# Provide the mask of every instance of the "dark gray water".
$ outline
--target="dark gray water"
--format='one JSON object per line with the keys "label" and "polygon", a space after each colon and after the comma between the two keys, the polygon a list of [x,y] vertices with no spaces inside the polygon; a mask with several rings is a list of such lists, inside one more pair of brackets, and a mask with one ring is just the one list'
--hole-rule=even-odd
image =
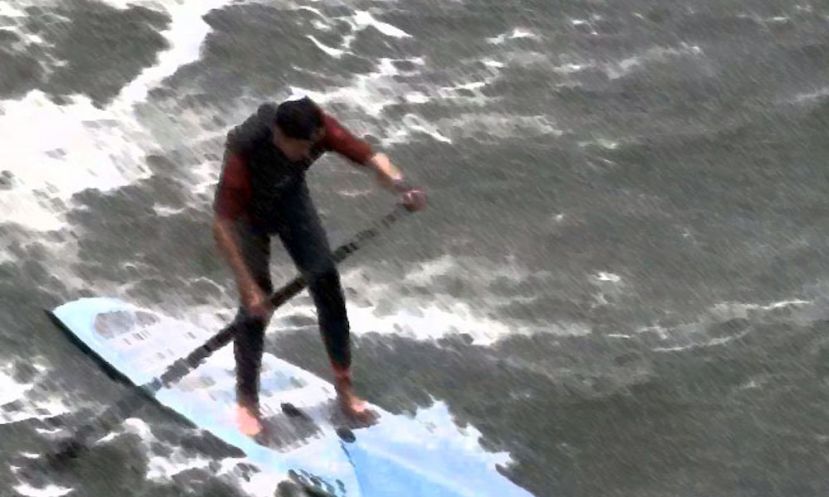
{"label": "dark gray water", "polygon": [[[265,100],[280,100],[295,91],[309,93],[359,135],[365,135],[430,192],[431,206],[342,268],[352,312],[358,388],[372,401],[393,412],[413,412],[434,402],[445,403],[458,421],[480,429],[482,446],[511,454],[510,479],[538,496],[829,496],[829,81],[829,2],[636,1],[270,1],[184,5],[152,1],[125,9],[97,1],[23,2],[0,2],[0,317],[0,495],[183,495],[243,495],[234,482],[244,468],[218,475],[217,462],[235,452],[150,406],[44,488],[29,487],[11,468],[19,453],[38,453],[83,417],[124,392],[61,338],[39,310],[86,295],[115,295],[184,318],[197,312],[231,312],[234,300],[231,279],[211,245],[210,204],[225,132]],[[311,169],[310,184],[334,244],[387,210],[394,200],[339,158],[327,156]],[[304,295],[278,314],[268,349],[323,376],[328,374],[309,299]],[[273,272],[277,282],[293,275],[287,256],[276,250]]]}

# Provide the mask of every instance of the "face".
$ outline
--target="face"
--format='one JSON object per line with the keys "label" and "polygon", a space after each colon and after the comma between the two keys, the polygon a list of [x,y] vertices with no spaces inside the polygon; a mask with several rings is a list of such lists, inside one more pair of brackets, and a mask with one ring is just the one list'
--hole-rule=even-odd
{"label": "face", "polygon": [[319,129],[314,135],[311,140],[305,140],[293,138],[284,135],[278,127],[274,125],[273,130],[273,144],[278,147],[287,158],[292,161],[299,161],[309,159],[311,155],[311,147],[324,136],[324,129]]}

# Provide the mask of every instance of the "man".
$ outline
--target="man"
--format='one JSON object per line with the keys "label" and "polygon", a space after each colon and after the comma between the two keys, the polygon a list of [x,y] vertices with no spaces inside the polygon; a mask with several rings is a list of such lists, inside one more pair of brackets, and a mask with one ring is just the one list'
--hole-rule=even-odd
{"label": "man", "polygon": [[255,113],[228,133],[222,174],[215,194],[213,231],[218,247],[234,273],[241,301],[236,320],[242,328],[235,337],[234,348],[237,376],[237,421],[242,432],[252,436],[262,431],[258,401],[258,384],[265,329],[273,311],[268,299],[273,291],[269,270],[270,236],[277,235],[298,269],[304,276],[316,307],[321,334],[333,369],[339,403],[345,414],[363,421],[370,420],[373,415],[352,389],[349,326],[342,288],[327,239],[305,181],[305,172],[324,152],[335,151],[357,165],[376,173],[379,184],[402,196],[401,202],[412,211],[425,208],[426,196],[422,190],[409,186],[386,155],[374,152],[368,143],[356,138],[335,119],[308,98],[284,101],[278,106],[271,103],[262,104]]}

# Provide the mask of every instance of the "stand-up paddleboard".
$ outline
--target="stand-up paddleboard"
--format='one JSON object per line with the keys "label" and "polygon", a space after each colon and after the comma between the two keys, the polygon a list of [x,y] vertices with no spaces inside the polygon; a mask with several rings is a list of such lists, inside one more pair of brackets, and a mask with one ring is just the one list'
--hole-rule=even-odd
{"label": "stand-up paddleboard", "polygon": [[[235,421],[235,364],[231,346],[215,352],[203,365],[178,382],[154,395],[157,401],[225,442],[242,450],[251,462],[271,472],[280,472],[317,495],[339,497],[533,497],[501,474],[495,467],[508,461],[506,455],[488,453],[447,419],[446,426],[430,426],[408,416],[394,415],[372,406],[381,415],[377,423],[367,427],[349,426],[338,411],[334,386],[316,376],[267,353],[263,356],[260,380],[260,400],[266,430],[256,440],[239,433]],[[70,339],[117,378],[134,385],[143,385],[163,372],[166,366],[211,337],[211,331],[112,298],[87,298],[67,303],[50,312]]]}

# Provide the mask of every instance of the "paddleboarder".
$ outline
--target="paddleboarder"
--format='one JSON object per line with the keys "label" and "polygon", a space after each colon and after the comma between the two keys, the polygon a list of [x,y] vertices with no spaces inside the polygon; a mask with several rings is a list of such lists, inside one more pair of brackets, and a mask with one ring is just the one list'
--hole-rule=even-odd
{"label": "paddleboarder", "polygon": [[271,236],[276,235],[305,279],[316,307],[321,335],[333,370],[334,382],[340,406],[345,414],[361,421],[369,421],[374,415],[354,392],[352,382],[349,325],[343,292],[325,232],[309,193],[305,178],[306,171],[324,152],[334,151],[365,171],[375,173],[379,184],[398,195],[409,210],[416,211],[426,208],[426,196],[423,190],[408,184],[401,172],[384,153],[375,151],[366,141],[356,137],[331,115],[307,97],[284,101],[280,104],[264,103],[241,124],[231,129],[227,136],[221,176],[215,192],[213,231],[219,250],[234,274],[240,298],[240,307],[235,320],[243,328],[235,335],[234,348],[236,363],[237,422],[241,431],[252,436],[262,431],[258,398],[258,384],[265,330],[273,311],[268,299],[273,290],[269,269]]}

